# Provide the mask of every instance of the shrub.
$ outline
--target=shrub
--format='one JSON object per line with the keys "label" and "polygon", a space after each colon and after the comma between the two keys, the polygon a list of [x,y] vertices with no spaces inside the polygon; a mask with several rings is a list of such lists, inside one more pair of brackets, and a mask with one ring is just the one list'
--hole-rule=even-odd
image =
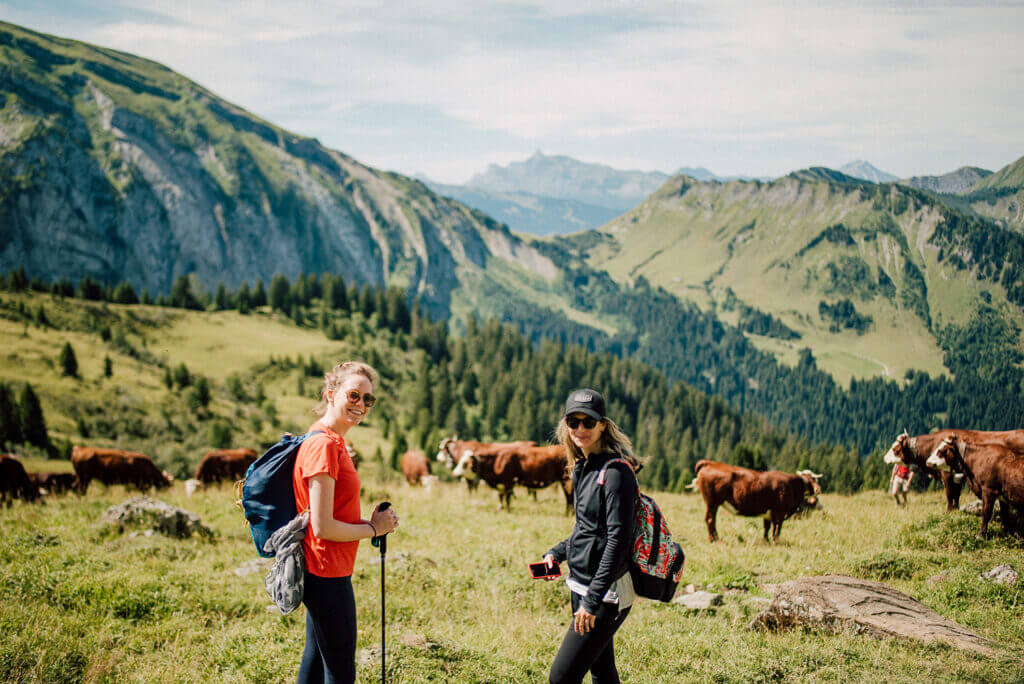
{"label": "shrub", "polygon": [[78,365],[74,350],[69,341],[65,343],[61,350],[58,361],[64,376],[74,377],[78,377]]}

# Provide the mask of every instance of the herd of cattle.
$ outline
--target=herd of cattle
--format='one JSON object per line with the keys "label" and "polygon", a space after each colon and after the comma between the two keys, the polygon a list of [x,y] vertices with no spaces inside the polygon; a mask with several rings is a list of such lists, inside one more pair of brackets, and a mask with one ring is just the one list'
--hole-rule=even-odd
{"label": "herd of cattle", "polygon": [[[943,482],[949,511],[957,510],[964,481],[982,502],[981,536],[986,536],[996,500],[1000,503],[1001,520],[1006,528],[1024,532],[1018,524],[1024,511],[1024,430],[985,432],[965,430],[943,430],[912,437],[905,432],[898,436],[883,459],[888,465],[901,462]],[[699,490],[705,502],[705,521],[710,542],[717,540],[716,515],[721,505],[741,516],[764,516],[764,539],[777,540],[784,520],[819,503],[821,475],[805,470],[792,474],[776,471],[758,471],[701,459],[695,466],[696,477],[686,489]],[[509,511],[515,488],[520,485],[535,495],[538,490],[557,483],[565,494],[566,514],[572,511],[573,496],[568,459],[563,446],[541,446],[531,441],[489,443],[451,438],[441,442],[436,458],[473,492],[481,480],[498,492],[499,507]],[[14,456],[0,455],[0,500],[9,504],[13,497],[33,501],[43,495],[74,491],[83,495],[93,479],[106,485],[121,484],[141,490],[169,488],[174,479],[142,454],[120,450],[74,446],[71,460],[75,473],[28,473]],[[185,482],[187,494],[210,484],[241,479],[258,455],[253,449],[214,450],[205,455],[192,478]],[[431,472],[431,460],[421,451],[407,451],[401,459],[402,474],[409,484],[430,486],[438,480]],[[349,454],[358,467],[358,455],[350,445]]]}

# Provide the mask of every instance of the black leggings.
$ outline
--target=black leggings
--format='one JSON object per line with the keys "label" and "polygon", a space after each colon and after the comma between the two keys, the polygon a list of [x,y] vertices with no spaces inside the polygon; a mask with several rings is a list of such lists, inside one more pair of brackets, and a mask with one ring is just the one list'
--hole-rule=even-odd
{"label": "black leggings", "polygon": [[[615,662],[613,636],[628,615],[630,608],[619,611],[616,604],[602,603],[597,613],[594,627],[588,632],[582,635],[575,632],[571,624],[564,638],[551,669],[549,680],[550,684],[579,683],[588,671],[592,674],[592,684],[616,684],[620,681]],[[580,597],[572,592],[572,610],[574,615],[580,604]]]}
{"label": "black leggings", "polygon": [[304,578],[304,589],[303,602],[307,609],[306,628],[306,641],[297,681],[302,684],[343,682],[347,684],[355,682],[356,612],[351,577],[326,578],[313,575],[306,571]]}

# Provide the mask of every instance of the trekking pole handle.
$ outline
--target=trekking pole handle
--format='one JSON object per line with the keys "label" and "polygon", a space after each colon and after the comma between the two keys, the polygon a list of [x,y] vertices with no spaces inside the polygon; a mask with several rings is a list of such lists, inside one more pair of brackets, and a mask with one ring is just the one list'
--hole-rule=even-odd
{"label": "trekking pole handle", "polygon": [[[375,547],[379,547],[381,555],[386,554],[386,534],[372,537],[371,544]],[[384,501],[377,506],[376,510],[384,511],[390,508],[391,504],[389,501]]]}

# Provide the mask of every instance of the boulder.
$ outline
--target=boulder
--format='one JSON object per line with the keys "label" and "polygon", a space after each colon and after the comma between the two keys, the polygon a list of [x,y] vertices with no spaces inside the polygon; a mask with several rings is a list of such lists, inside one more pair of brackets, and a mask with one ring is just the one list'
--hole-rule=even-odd
{"label": "boulder", "polygon": [[926,584],[930,585],[934,585],[948,580],[950,575],[950,571],[944,570],[930,577],[926,580]]}
{"label": "boulder", "polygon": [[153,531],[176,538],[189,538],[195,533],[210,539],[215,535],[212,530],[202,524],[199,516],[193,513],[147,497],[136,497],[126,502],[108,508],[104,515],[105,523],[123,528],[128,525],[140,525],[147,526]]}
{"label": "boulder", "polygon": [[686,593],[673,599],[672,603],[683,607],[689,610],[708,610],[722,603],[722,595],[705,591],[696,591],[692,593]]}
{"label": "boulder", "polygon": [[1015,585],[1020,579],[1020,575],[1011,564],[1003,564],[995,567],[986,573],[980,575],[981,578],[1001,585]]}
{"label": "boulder", "polygon": [[981,516],[982,506],[982,502],[979,500],[975,500],[961,506],[959,510],[964,513],[977,516]]}
{"label": "boulder", "polygon": [[827,575],[802,578],[781,584],[767,609],[754,618],[748,628],[755,629],[777,630],[796,627],[825,630],[832,633],[848,630],[881,638],[912,639],[925,642],[940,641],[958,648],[988,655],[995,655],[995,645],[964,627],[944,618],[911,597],[881,583],[840,575]]}

